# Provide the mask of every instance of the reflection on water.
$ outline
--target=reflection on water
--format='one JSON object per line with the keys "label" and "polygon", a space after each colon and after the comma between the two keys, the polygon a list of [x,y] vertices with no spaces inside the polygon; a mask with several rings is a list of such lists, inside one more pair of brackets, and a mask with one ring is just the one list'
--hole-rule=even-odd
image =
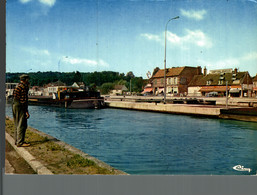
{"label": "reflection on water", "polygon": [[[168,174],[175,175],[179,174],[230,175],[249,174],[248,172],[240,172],[233,170],[233,166],[240,164],[253,170],[250,174],[255,174],[257,167],[257,123],[246,122],[193,117],[189,116],[144,112],[113,109],[103,109],[99,110],[89,109],[69,109],[49,107],[31,106],[29,108],[31,115],[29,125],[55,137],[119,169],[131,174]],[[11,115],[10,105],[7,105],[7,115]]]}

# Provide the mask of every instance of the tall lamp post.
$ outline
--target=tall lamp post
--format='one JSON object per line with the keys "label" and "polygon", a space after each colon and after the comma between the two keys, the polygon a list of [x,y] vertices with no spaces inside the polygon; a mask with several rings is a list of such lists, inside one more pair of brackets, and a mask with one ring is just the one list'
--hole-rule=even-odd
{"label": "tall lamp post", "polygon": [[62,56],[59,61],[58,64],[58,72],[60,72],[60,63],[63,58],[68,58],[68,56]]}
{"label": "tall lamp post", "polygon": [[167,27],[168,23],[172,20],[179,19],[179,16],[176,16],[176,17],[169,19],[167,23],[166,22],[165,31],[165,48],[164,63],[164,104],[166,104],[166,52],[167,38]]}
{"label": "tall lamp post", "polygon": [[64,58],[68,58],[68,56],[62,56],[59,61],[58,64],[58,71],[59,75],[58,82],[58,86],[59,86],[60,72],[60,64],[62,59]]}
{"label": "tall lamp post", "polygon": [[29,69],[25,72],[27,73],[33,69]]}
{"label": "tall lamp post", "polygon": [[64,58],[68,58],[68,56],[62,56],[59,61],[58,64],[58,74],[59,72],[58,76],[59,78],[58,77],[58,82],[57,86],[58,84],[57,89],[57,96],[60,101],[60,92],[59,88],[60,82],[60,64],[62,59]]}

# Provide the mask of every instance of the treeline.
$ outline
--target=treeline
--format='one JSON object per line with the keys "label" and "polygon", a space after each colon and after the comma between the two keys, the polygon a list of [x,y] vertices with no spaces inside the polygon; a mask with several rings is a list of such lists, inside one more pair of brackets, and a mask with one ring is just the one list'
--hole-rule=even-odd
{"label": "treeline", "polygon": [[[142,77],[136,77],[131,71],[126,74],[110,71],[97,72],[87,73],[83,73],[78,71],[74,72],[64,73],[54,72],[48,71],[50,72],[33,72],[27,73],[30,78],[30,82],[31,86],[43,86],[49,83],[53,83],[59,81],[64,83],[69,86],[76,82],[84,82],[86,86],[94,86],[100,90],[104,94],[108,93],[109,91],[113,89],[115,85],[125,85],[129,89],[131,88],[131,92],[141,92],[143,87],[145,83]],[[19,76],[24,73],[10,73],[6,72],[6,82],[13,83],[19,83]]]}

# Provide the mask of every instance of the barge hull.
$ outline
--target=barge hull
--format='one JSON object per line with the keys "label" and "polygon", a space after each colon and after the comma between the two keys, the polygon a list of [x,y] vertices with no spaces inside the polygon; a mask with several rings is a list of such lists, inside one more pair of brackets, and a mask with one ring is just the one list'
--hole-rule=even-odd
{"label": "barge hull", "polygon": [[98,99],[94,98],[78,99],[65,99],[61,100],[53,99],[50,97],[33,97],[29,98],[29,105],[33,105],[50,106],[60,107],[71,108],[89,109],[94,108],[103,108],[104,106],[104,99],[102,98]]}

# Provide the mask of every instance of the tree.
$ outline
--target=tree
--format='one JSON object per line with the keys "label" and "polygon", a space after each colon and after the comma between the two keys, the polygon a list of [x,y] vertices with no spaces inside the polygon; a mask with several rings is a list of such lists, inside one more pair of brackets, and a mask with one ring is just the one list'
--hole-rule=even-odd
{"label": "tree", "polygon": [[81,82],[82,80],[82,76],[80,72],[78,71],[77,70],[73,77],[73,82]]}
{"label": "tree", "polygon": [[[64,83],[68,85],[72,85],[75,82],[79,82],[83,81],[86,85],[86,86],[90,86],[92,84],[96,85],[96,86],[101,88],[101,86],[105,83],[114,83],[120,85],[126,85],[129,89],[130,83],[130,79],[133,84],[132,85],[133,88],[134,84],[133,79],[140,78],[135,76],[132,71],[128,72],[125,77],[124,73],[115,72],[111,71],[95,72],[80,73],[79,71],[73,72],[61,72],[63,73],[47,71],[49,72],[43,72],[37,71],[39,72],[33,72],[29,73],[31,86],[43,86],[51,82],[54,82],[59,81]],[[10,72],[6,73],[6,82],[14,82],[18,83],[20,79],[19,80],[19,76],[24,73],[8,73]],[[139,86],[139,84],[135,85],[135,86]],[[137,87],[134,89],[138,88],[140,87]]]}
{"label": "tree", "polygon": [[126,75],[127,78],[132,79],[130,78],[135,78],[135,76],[133,72],[131,71],[129,71]]}
{"label": "tree", "polygon": [[126,85],[128,82],[126,80],[120,79],[122,80],[115,81],[115,84],[120,85]]}
{"label": "tree", "polygon": [[142,77],[137,77],[132,79],[132,85],[131,83],[132,87],[132,91],[135,92],[141,92],[144,85],[144,82]]}
{"label": "tree", "polygon": [[100,89],[101,93],[102,94],[107,94],[112,90],[114,89],[114,83],[105,83],[103,84],[102,85]]}

